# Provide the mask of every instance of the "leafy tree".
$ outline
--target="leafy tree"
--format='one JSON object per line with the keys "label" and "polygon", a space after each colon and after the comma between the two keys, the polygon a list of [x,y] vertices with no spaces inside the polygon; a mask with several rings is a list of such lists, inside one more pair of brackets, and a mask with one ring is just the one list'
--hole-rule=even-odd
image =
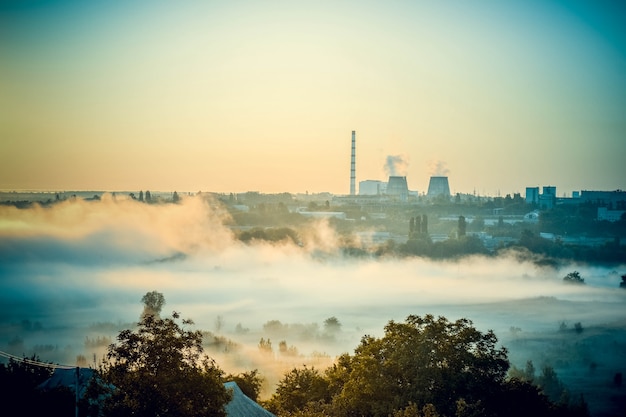
{"label": "leafy tree", "polygon": [[[208,356],[202,354],[202,332],[186,330],[177,323],[179,317],[178,313],[173,313],[172,318],[162,319],[155,315],[149,314],[143,316],[136,330],[122,330],[117,338],[117,343],[109,346],[107,360],[100,369],[99,390],[92,390],[92,395],[105,394],[102,410],[105,415],[114,416],[147,415],[154,416],[225,416],[224,406],[229,400],[229,394],[222,384],[222,372]],[[189,320],[182,320],[183,325],[194,324]]]}
{"label": "leafy tree", "polygon": [[172,200],[174,203],[178,203],[180,200],[180,198],[177,192],[175,191],[174,191],[172,196]]}
{"label": "leafy tree", "polygon": [[341,324],[339,320],[334,316],[327,318],[324,322],[324,328],[327,333],[335,333],[341,330]]}
{"label": "leafy tree", "polygon": [[466,220],[464,216],[459,216],[458,221],[458,236],[459,238],[464,236],[466,235],[466,231],[467,225]]}
{"label": "leafy tree", "polygon": [[149,190],[147,190],[145,194],[145,202],[150,203],[152,202],[152,199],[151,194]]}
{"label": "leafy tree", "polygon": [[308,404],[319,402],[328,402],[330,399],[328,393],[328,382],[317,369],[313,367],[309,368],[305,365],[302,369],[295,368],[284,376],[277,386],[276,392],[267,404],[269,410],[280,415],[293,412],[304,409]]}
{"label": "leafy tree", "polygon": [[267,354],[271,354],[273,351],[271,341],[269,338],[267,340],[263,338],[261,338],[258,346],[260,351]]}
{"label": "leafy tree", "polygon": [[564,282],[574,284],[584,284],[584,278],[581,277],[579,272],[578,271],[575,271],[568,273],[563,279]]}
{"label": "leafy tree", "polygon": [[144,194],[142,190],[139,192],[139,196],[138,199],[140,202],[144,202]]}
{"label": "leafy tree", "polygon": [[159,317],[161,311],[166,302],[163,294],[156,291],[152,291],[147,293],[143,296],[141,300],[144,304],[144,308],[142,316],[153,315]]}
{"label": "leafy tree", "polygon": [[385,328],[385,336],[379,339],[365,336],[356,350],[351,365],[352,371],[337,400],[347,409],[358,415],[386,416],[396,410],[407,406],[411,402],[421,406],[432,403],[439,412],[452,415],[455,411],[454,400],[461,398],[474,402],[488,398],[496,386],[503,381],[509,366],[506,348],[496,348],[497,339],[491,330],[484,334],[474,328],[471,321],[466,319],[449,322],[443,317],[435,318],[431,314],[423,317],[410,315],[404,323],[389,322]]}
{"label": "leafy tree", "polygon": [[236,375],[230,374],[224,379],[227,381],[233,381],[237,383],[237,384],[244,394],[256,402],[258,399],[262,386],[263,386],[264,378],[260,376],[257,369],[251,371],[242,373]]}

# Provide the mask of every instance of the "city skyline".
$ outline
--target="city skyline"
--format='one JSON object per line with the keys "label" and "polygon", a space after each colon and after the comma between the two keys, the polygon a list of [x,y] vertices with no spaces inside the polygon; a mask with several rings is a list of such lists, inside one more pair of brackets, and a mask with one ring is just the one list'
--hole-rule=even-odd
{"label": "city skyline", "polygon": [[83,4],[72,1],[26,1],[0,4],[0,55],[7,57],[0,62],[0,154],[4,156],[0,171],[0,190],[176,190],[180,192],[350,193],[351,132],[356,130],[356,180],[387,180],[389,160],[401,161],[398,175],[407,176],[409,189],[425,193],[431,175],[447,174],[452,193],[490,195],[524,193],[526,187],[555,185],[559,196],[575,191],[624,189],[626,142],[626,30],[622,26],[626,7],[615,2],[537,1],[500,3],[491,1],[430,3],[426,2],[293,4],[287,3],[152,2]]}

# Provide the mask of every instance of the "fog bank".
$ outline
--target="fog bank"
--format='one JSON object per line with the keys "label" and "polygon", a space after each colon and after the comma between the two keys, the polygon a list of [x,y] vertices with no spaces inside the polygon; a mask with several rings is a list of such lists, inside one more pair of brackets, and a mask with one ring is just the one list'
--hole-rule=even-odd
{"label": "fog bank", "polygon": [[[73,364],[80,354],[91,364],[93,355],[101,356],[105,346],[87,341],[115,336],[120,328],[137,321],[142,309],[141,296],[154,289],[166,295],[165,315],[175,310],[195,321],[196,327],[232,342],[232,347],[217,344],[209,351],[227,371],[259,368],[270,382],[275,382],[284,369],[310,361],[322,367],[342,352],[351,352],[364,334],[381,335],[388,320],[404,320],[408,314],[443,314],[451,320],[467,316],[481,330],[493,329],[503,344],[511,348],[511,359],[523,363],[527,360],[548,361],[537,349],[519,342],[520,337],[557,334],[562,324],[571,329],[578,322],[589,332],[598,328],[612,328],[616,350],[626,346],[626,291],[619,288],[620,276],[626,272],[626,267],[611,269],[573,264],[558,270],[518,261],[514,256],[497,258],[473,257],[454,262],[435,262],[419,258],[378,260],[345,258],[338,255],[334,231],[321,223],[304,235],[304,245],[255,243],[247,245],[237,241],[228,226],[228,214],[213,201],[202,198],[184,198],[181,204],[150,205],[107,195],[101,202],[68,201],[46,208],[18,209],[0,206],[0,349],[16,355],[37,353],[41,359]],[[585,278],[585,285],[566,285],[561,278],[575,269]],[[258,351],[260,337],[271,339],[275,350],[269,358]],[[334,316],[342,323],[339,331],[332,332],[324,328],[324,320]],[[279,340],[294,348],[291,356],[278,351]],[[603,365],[607,373],[626,370],[612,362]],[[571,343],[582,343],[581,335],[572,334]]]}

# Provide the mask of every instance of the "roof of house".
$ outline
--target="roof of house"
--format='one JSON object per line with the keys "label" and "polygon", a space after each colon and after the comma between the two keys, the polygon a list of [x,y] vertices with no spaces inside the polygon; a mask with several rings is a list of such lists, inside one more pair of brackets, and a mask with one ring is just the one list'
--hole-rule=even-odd
{"label": "roof of house", "polygon": [[[232,399],[225,407],[226,412],[228,417],[277,417],[263,408],[254,401],[245,395],[235,382],[228,382],[223,384],[226,389],[232,391]],[[85,390],[94,372],[92,368],[79,368],[65,369],[57,368],[54,372],[51,377],[38,386],[40,389],[47,390],[62,387],[67,387],[74,390],[76,385],[76,373],[78,369],[79,373],[79,396],[84,395]]]}
{"label": "roof of house", "polygon": [[225,407],[228,417],[275,417],[275,415],[261,407],[261,406],[245,395],[235,382],[228,382],[223,385],[229,390],[232,390],[233,398]]}

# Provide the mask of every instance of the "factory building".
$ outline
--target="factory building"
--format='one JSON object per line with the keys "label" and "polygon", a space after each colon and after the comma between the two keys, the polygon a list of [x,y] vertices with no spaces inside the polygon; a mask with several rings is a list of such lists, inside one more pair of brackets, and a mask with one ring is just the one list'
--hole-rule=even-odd
{"label": "factory building", "polygon": [[386,193],[387,187],[387,183],[383,181],[375,180],[367,180],[359,182],[359,195],[382,195]]}

